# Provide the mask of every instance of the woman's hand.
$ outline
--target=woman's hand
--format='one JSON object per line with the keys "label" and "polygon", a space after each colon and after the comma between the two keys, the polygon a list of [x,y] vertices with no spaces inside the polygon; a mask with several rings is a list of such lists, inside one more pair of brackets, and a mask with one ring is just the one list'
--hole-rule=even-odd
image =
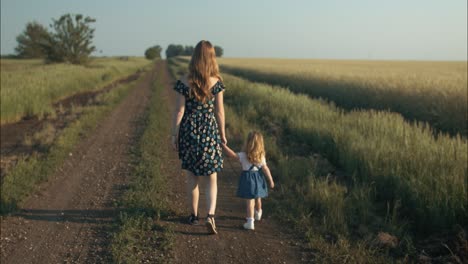
{"label": "woman's hand", "polygon": [[270,188],[273,189],[275,185],[273,180],[271,181],[270,182]]}
{"label": "woman's hand", "polygon": [[171,138],[171,143],[174,151],[178,151],[178,144],[176,135],[172,135]]}

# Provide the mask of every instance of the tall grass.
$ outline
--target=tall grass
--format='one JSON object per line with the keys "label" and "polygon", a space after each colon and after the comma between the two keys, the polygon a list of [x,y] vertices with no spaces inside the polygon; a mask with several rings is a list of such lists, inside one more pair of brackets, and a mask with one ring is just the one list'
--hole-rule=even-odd
{"label": "tall grass", "polygon": [[148,60],[141,58],[131,58],[127,61],[114,58],[96,59],[88,67],[68,64],[56,64],[44,65],[38,60],[18,60],[4,59],[0,60],[1,64],[1,89],[0,93],[1,101],[0,111],[1,115],[1,124],[17,121],[26,116],[42,116],[53,111],[52,103],[66,97],[78,92],[94,90],[98,89],[122,77],[133,73],[138,69],[149,64]]}
{"label": "tall grass", "polygon": [[468,135],[467,83],[467,62],[434,62],[360,61],[268,59],[245,59],[223,58],[218,60],[223,71],[257,82],[261,82],[285,87],[296,93],[303,93],[315,98],[319,97],[333,102],[338,106],[347,110],[356,109],[365,109],[388,110],[399,113],[409,120],[428,122],[434,129],[454,135],[458,133],[464,136]]}
{"label": "tall grass", "polygon": [[356,111],[345,113],[337,108],[324,102],[312,100],[306,96],[293,94],[282,87],[274,87],[250,82],[224,74],[226,84],[230,89],[225,101],[252,122],[257,122],[266,128],[279,127],[285,144],[301,146],[300,152],[306,153],[315,150],[325,154],[328,159],[362,182],[374,183],[379,201],[392,204],[401,199],[403,217],[409,219],[415,228],[421,232],[428,232],[450,227],[454,224],[463,224],[468,215],[466,206],[467,200],[467,142],[459,137],[451,138],[445,134],[434,138],[431,130],[427,126],[418,124],[408,124],[399,114],[371,111]]}

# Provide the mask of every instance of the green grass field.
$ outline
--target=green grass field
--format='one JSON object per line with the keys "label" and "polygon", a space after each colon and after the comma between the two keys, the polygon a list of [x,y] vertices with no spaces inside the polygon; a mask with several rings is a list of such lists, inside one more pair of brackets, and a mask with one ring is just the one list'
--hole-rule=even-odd
{"label": "green grass field", "polygon": [[[383,111],[367,110],[345,111],[332,104],[289,91],[283,87],[252,82],[224,73],[227,128],[230,142],[241,142],[250,129],[260,129],[266,137],[267,158],[273,166],[272,172],[278,183],[278,191],[273,197],[272,209],[284,220],[288,220],[306,235],[314,248],[320,248],[327,262],[338,263],[347,258],[353,263],[378,263],[387,261],[372,244],[373,235],[381,230],[397,236],[402,242],[389,256],[403,262],[402,257],[408,255],[414,256],[416,240],[451,229],[455,226],[466,226],[467,212],[467,139],[445,135],[434,136],[428,125],[408,123],[400,114]],[[334,175],[324,161],[315,157],[317,152],[341,171],[343,175]],[[172,61],[173,73],[183,72],[187,65],[178,61]],[[336,238],[336,244],[323,243],[325,237],[331,234]]]}
{"label": "green grass field", "polygon": [[48,65],[44,64],[39,60],[24,60],[0,59],[1,73],[1,90],[0,94],[1,98],[1,116],[0,123],[3,124],[17,121],[26,116],[37,116],[42,117],[53,111],[52,103],[79,92],[94,90],[99,89],[108,84],[118,79],[136,72],[140,68],[144,67],[151,62],[143,58],[129,58],[129,60],[121,60],[117,58],[101,58],[94,59],[90,65],[86,67],[68,64],[52,64]]}
{"label": "green grass field", "polygon": [[414,121],[427,122],[438,131],[447,132],[453,135],[459,133],[466,137],[468,132],[467,123],[467,62],[377,61],[282,59],[252,59],[220,58],[219,63],[222,71],[242,77],[252,81],[282,86],[296,93],[303,93],[315,98],[323,98],[346,110],[359,109],[366,109],[387,110],[399,113],[407,119]]}

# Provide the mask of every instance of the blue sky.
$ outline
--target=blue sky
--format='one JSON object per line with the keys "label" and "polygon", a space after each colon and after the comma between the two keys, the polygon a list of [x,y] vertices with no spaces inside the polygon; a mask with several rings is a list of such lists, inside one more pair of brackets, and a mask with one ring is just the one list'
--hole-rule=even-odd
{"label": "blue sky", "polygon": [[57,18],[66,13],[79,13],[97,18],[94,43],[103,55],[135,55],[142,56],[147,47],[158,44],[165,48],[171,43],[187,45],[195,45],[200,39],[206,39],[224,48],[226,57],[322,58],[341,59],[385,59],[408,60],[467,60],[467,0],[298,0],[282,1],[274,0],[266,1],[253,0],[219,1],[203,0],[196,1],[166,0],[127,0],[1,0],[1,54],[13,53],[16,45],[15,37],[23,31],[27,22],[36,21],[48,26],[53,18]]}

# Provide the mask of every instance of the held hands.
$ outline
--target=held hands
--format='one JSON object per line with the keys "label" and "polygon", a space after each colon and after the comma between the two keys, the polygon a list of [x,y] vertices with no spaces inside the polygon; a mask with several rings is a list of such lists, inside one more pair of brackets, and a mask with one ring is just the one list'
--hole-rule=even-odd
{"label": "held hands", "polygon": [[228,144],[222,143],[221,145],[227,157],[235,159],[239,159],[238,155],[230,148],[226,145]]}

